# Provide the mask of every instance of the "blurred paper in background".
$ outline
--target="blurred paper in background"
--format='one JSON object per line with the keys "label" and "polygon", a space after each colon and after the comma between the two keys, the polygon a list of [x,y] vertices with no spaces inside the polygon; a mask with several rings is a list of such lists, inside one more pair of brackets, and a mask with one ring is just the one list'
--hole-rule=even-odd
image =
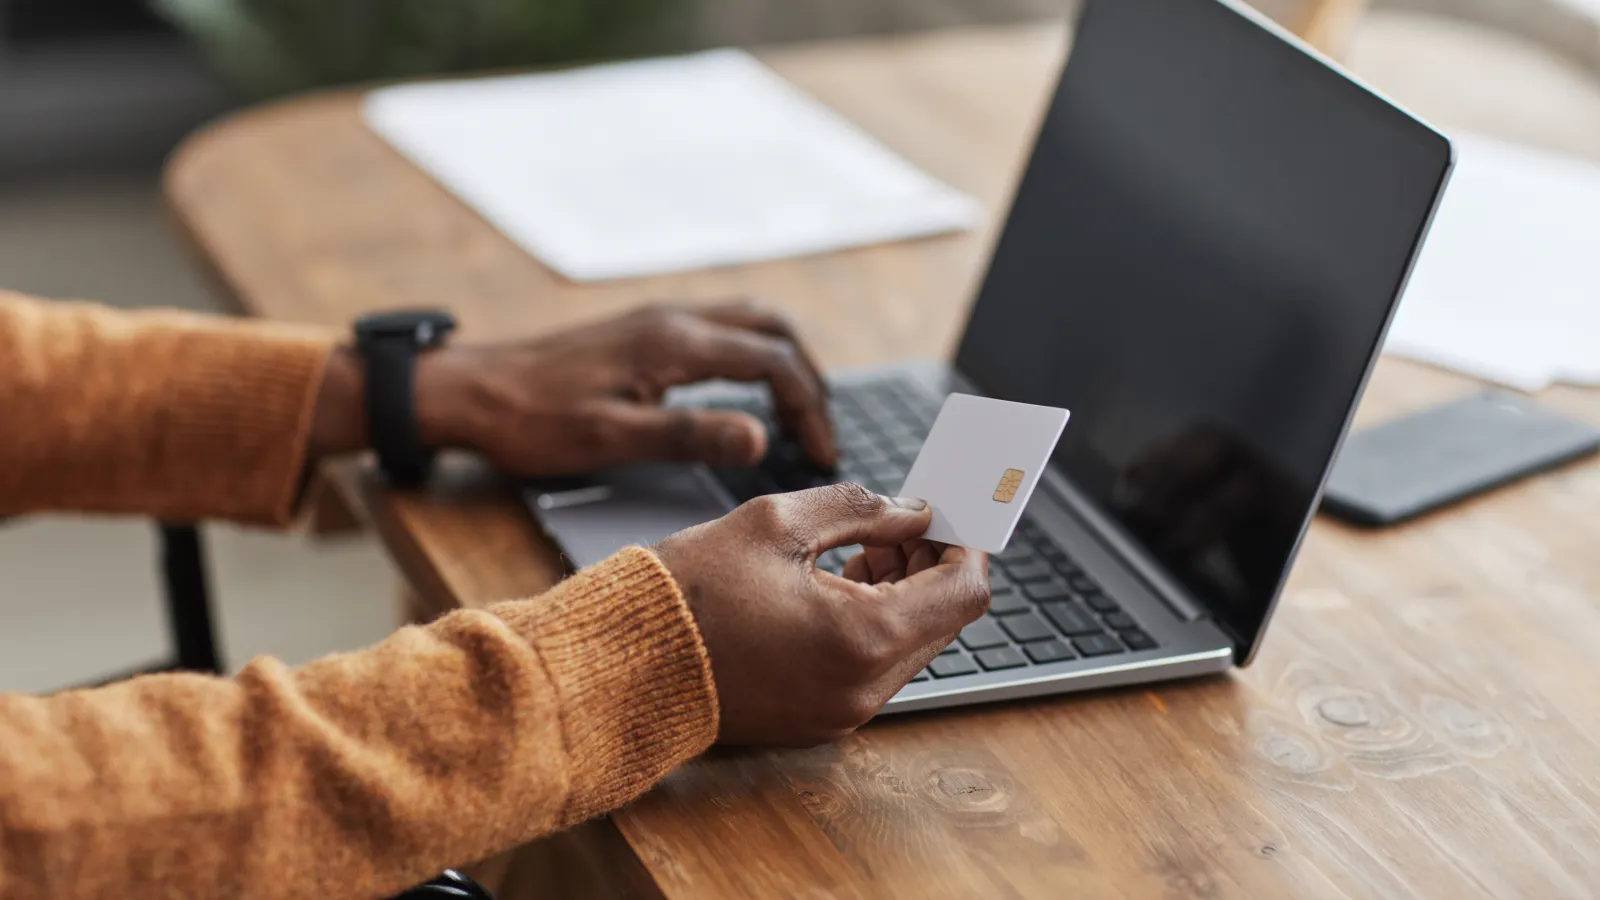
{"label": "blurred paper in background", "polygon": [[1386,350],[1526,391],[1536,391],[1555,383],[1600,384],[1600,166],[1475,135],[1456,135],[1458,165],[1391,332]]}
{"label": "blurred paper in background", "polygon": [[365,111],[369,126],[521,246],[563,276],[579,282],[624,278],[790,257],[972,228],[981,220],[978,202],[929,178],[741,51],[719,50],[689,56],[607,65],[556,73],[398,86],[369,94]]}

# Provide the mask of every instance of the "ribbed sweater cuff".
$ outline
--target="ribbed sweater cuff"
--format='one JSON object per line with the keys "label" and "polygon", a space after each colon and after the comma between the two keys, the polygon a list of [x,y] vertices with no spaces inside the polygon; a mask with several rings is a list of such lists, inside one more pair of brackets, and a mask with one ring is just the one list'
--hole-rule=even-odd
{"label": "ribbed sweater cuff", "polygon": [[300,329],[270,329],[257,325],[249,330],[226,327],[209,328],[179,338],[172,350],[179,361],[167,385],[166,418],[154,468],[169,475],[156,483],[175,485],[190,497],[178,498],[209,516],[254,524],[285,525],[293,515],[300,490],[315,406],[326,362],[335,344],[331,336]]}
{"label": "ribbed sweater cuff", "polygon": [[706,750],[717,736],[718,712],[709,659],[683,595],[665,566],[648,550],[632,548],[572,577],[537,603],[509,604],[492,610],[533,644],[560,695],[570,776],[568,805],[561,818],[563,827],[612,810],[637,796],[676,766]]}

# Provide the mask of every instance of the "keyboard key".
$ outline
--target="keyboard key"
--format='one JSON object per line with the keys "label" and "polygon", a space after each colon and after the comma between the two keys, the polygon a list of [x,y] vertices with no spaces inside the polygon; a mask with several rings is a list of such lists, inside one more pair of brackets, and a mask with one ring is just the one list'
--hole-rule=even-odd
{"label": "keyboard key", "polygon": [[923,439],[912,434],[896,434],[893,438],[894,456],[900,460],[915,460],[917,453],[922,453]]}
{"label": "keyboard key", "polygon": [[979,670],[973,660],[963,655],[952,654],[939,656],[929,664],[928,669],[936,678],[948,678],[976,674]]}
{"label": "keyboard key", "polygon": [[1046,664],[1075,658],[1076,654],[1067,644],[1059,640],[1046,641],[1028,644],[1023,648],[1029,658],[1038,664]]}
{"label": "keyboard key", "polygon": [[859,446],[853,446],[849,448],[851,462],[856,465],[868,467],[882,465],[888,462],[888,457],[877,446],[870,444],[864,444]]}
{"label": "keyboard key", "polygon": [[1001,620],[1001,628],[1015,640],[1022,643],[1052,639],[1057,636],[1055,630],[1035,613],[1029,612],[1024,614],[1011,616]]}
{"label": "keyboard key", "polygon": [[1034,552],[1025,540],[1014,537],[1003,552],[992,557],[1005,563],[1019,562],[1033,558]]}
{"label": "keyboard key", "polygon": [[1046,558],[1054,567],[1058,574],[1065,578],[1069,578],[1081,574],[1082,570],[1074,562],[1069,559],[1061,558],[1053,558],[1046,556]]}
{"label": "keyboard key", "polygon": [[867,470],[869,477],[884,485],[894,484],[899,485],[904,483],[905,471],[900,465],[892,463],[885,463],[879,465],[869,466]]}
{"label": "keyboard key", "polygon": [[1072,595],[1065,583],[1053,578],[1046,581],[1025,585],[1023,589],[1027,597],[1035,603],[1070,600]]}
{"label": "keyboard key", "polygon": [[849,395],[862,409],[881,406],[890,398],[891,390],[887,384],[881,381],[856,384],[849,389]]}
{"label": "keyboard key", "polygon": [[899,453],[914,460],[926,443],[927,435],[916,431],[909,431],[904,433],[896,434],[895,447]]}
{"label": "keyboard key", "polygon": [[854,407],[844,403],[835,403],[830,406],[830,415],[834,425],[836,439],[842,444],[856,444],[870,439],[872,431],[871,423],[861,418]]}
{"label": "keyboard key", "polygon": [[1134,650],[1144,650],[1156,648],[1157,643],[1154,639],[1142,630],[1136,628],[1124,630],[1120,632],[1122,640],[1130,648]]}
{"label": "keyboard key", "polygon": [[979,650],[1008,644],[1007,640],[994,619],[990,618],[983,618],[969,625],[961,631],[960,642],[970,650]]}
{"label": "keyboard key", "polygon": [[835,415],[835,437],[836,443],[841,451],[852,454],[870,449],[871,445],[870,432],[849,420]]}
{"label": "keyboard key", "polygon": [[978,662],[985,670],[993,671],[1020,667],[1026,665],[1027,661],[1018,650],[1012,647],[1007,646],[980,652],[976,654]]}
{"label": "keyboard key", "polygon": [[1125,612],[1118,610],[1118,611],[1105,614],[1104,619],[1107,625],[1113,629],[1119,630],[1136,629],[1139,625],[1130,615]]}
{"label": "keyboard key", "polygon": [[898,399],[904,404],[896,411],[897,418],[912,431],[922,431],[928,427],[927,417],[922,413],[914,397],[903,393]]}
{"label": "keyboard key", "polygon": [[1061,548],[1051,543],[1048,543],[1041,547],[1040,555],[1059,569],[1064,567],[1075,571],[1075,566],[1072,565],[1069,558]]}
{"label": "keyboard key", "polygon": [[869,452],[873,449],[870,431],[848,420],[835,416],[835,439],[843,459],[855,459],[859,453]]}
{"label": "keyboard key", "polygon": [[821,555],[818,559],[817,566],[818,568],[836,575],[841,573],[845,564],[845,558],[836,551],[831,550]]}
{"label": "keyboard key", "polygon": [[941,655],[955,654],[960,653],[962,649],[958,641],[953,641],[941,651]]}
{"label": "keyboard key", "polygon": [[1119,653],[1123,651],[1122,645],[1114,638],[1105,634],[1094,634],[1074,638],[1073,643],[1079,653],[1084,656],[1099,656]]}
{"label": "keyboard key", "polygon": [[1036,559],[1027,559],[1019,561],[1006,563],[1002,560],[1006,574],[1014,581],[1020,583],[1042,581],[1052,577],[1051,571],[1040,561]]}
{"label": "keyboard key", "polygon": [[847,460],[840,464],[839,474],[841,481],[865,485],[867,481],[871,479],[870,473],[863,468]]}
{"label": "keyboard key", "polygon": [[992,593],[997,593],[1015,589],[1014,583],[1005,574],[1003,570],[996,566],[991,565],[989,568],[989,580]]}
{"label": "keyboard key", "polygon": [[1117,611],[1119,607],[1115,601],[1097,590],[1092,592],[1084,592],[1082,596],[1085,603],[1096,612],[1103,614]]}
{"label": "keyboard key", "polygon": [[1071,587],[1075,590],[1081,593],[1085,593],[1099,590],[1099,586],[1089,576],[1080,573],[1075,575],[1069,576],[1068,581]]}
{"label": "keyboard key", "polygon": [[1049,621],[1064,634],[1071,636],[1097,634],[1102,630],[1099,623],[1072,603],[1046,603],[1039,607]]}
{"label": "keyboard key", "polygon": [[914,676],[911,680],[912,683],[925,682],[930,680],[931,676],[928,670],[924,669]]}
{"label": "keyboard key", "polygon": [[993,593],[989,610],[991,614],[998,616],[1009,616],[1017,613],[1032,612],[1032,604],[1019,591],[1009,587],[1006,591]]}

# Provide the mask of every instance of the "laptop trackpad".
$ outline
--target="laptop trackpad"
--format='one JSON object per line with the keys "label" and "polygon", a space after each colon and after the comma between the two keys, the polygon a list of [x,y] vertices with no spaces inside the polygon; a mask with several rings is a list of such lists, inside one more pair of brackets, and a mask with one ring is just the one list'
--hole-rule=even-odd
{"label": "laptop trackpad", "polygon": [[703,466],[652,464],[617,469],[592,478],[534,487],[528,491],[529,502],[545,530],[558,542],[568,559],[579,568],[595,564],[628,545],[650,545],[675,532],[721,517],[734,506],[731,499]]}

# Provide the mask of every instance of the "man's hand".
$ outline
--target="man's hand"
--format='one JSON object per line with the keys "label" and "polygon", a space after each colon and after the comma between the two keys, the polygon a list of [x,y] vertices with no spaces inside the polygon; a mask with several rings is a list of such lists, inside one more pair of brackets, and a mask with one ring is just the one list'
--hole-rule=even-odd
{"label": "man's hand", "polygon": [[[829,467],[837,461],[823,381],[786,322],[780,316],[744,305],[697,308],[654,307],[542,339],[496,344],[451,346],[419,357],[415,395],[419,433],[427,446],[476,450],[509,475],[531,477],[579,474],[606,467],[642,461],[701,461],[718,465],[750,465],[764,457],[769,439],[760,423],[738,412],[663,408],[660,403],[667,388],[713,379],[769,383],[778,415],[814,463]],[[358,359],[341,352],[330,364],[312,440],[314,456],[366,447]]]}
{"label": "man's hand", "polygon": [[[722,742],[807,746],[834,740],[865,723],[968,624],[983,614],[989,602],[986,558],[983,553],[921,541],[932,516],[923,502],[888,500],[852,484],[755,499],[721,519],[663,540],[655,551],[683,589],[710,655],[721,713]],[[819,553],[855,543],[865,547],[838,577],[815,568]]]}

